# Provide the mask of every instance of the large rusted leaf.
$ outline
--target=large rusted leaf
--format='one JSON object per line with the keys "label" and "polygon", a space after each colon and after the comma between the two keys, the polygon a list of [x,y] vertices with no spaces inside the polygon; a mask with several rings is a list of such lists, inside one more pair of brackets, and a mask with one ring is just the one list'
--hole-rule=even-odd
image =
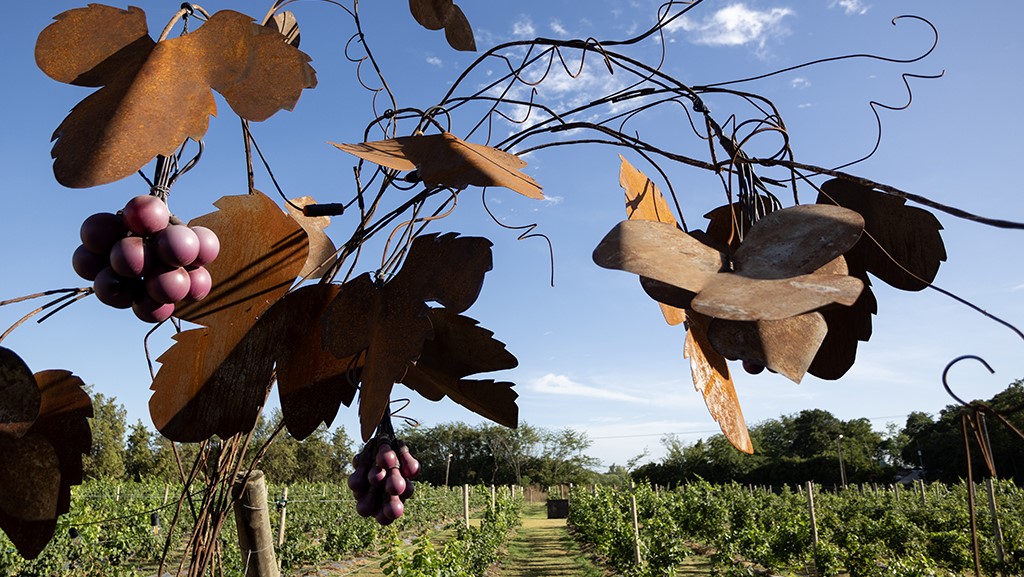
{"label": "large rusted leaf", "polygon": [[35,379],[29,368],[17,354],[6,348],[0,346],[0,437],[7,436],[19,438],[26,433],[35,421],[40,411],[41,395]]}
{"label": "large rusted leaf", "polygon": [[334,284],[317,284],[302,287],[286,295],[272,307],[258,323],[256,330],[266,342],[272,343],[269,353],[277,361],[277,378],[282,413],[285,424],[292,436],[299,440],[305,439],[322,423],[331,425],[341,405],[349,406],[354,398],[362,360],[355,358],[338,359],[324,348],[323,331],[323,316],[328,304],[337,297],[341,287]]}
{"label": "large rusted leaf", "polygon": [[877,311],[877,302],[870,285],[866,272],[851,265],[848,271],[851,275],[861,279],[864,284],[864,289],[854,304],[848,307],[830,307],[820,311],[828,328],[825,338],[822,342],[807,372],[822,379],[835,380],[841,378],[854,364],[859,341],[868,341],[872,334],[872,317]]}
{"label": "large rusted leaf", "polygon": [[701,291],[725,266],[725,260],[720,252],[704,244],[671,224],[641,220],[621,221],[604,237],[594,251],[593,256],[595,263],[602,267],[626,271],[663,282],[696,293]]}
{"label": "large rusted leaf", "polygon": [[865,269],[893,287],[909,291],[923,290],[933,281],[942,262],[946,260],[946,254],[940,232],[942,226],[933,214],[921,208],[906,206],[905,199],[879,192],[848,180],[834,179],[823,184],[817,202],[821,204],[837,204],[860,213],[865,221],[865,235],[850,253],[849,258],[862,261]]}
{"label": "large rusted leaf", "polygon": [[[667,202],[655,183],[628,162],[624,157],[620,155],[620,169],[619,182],[625,193],[627,219],[632,220],[645,220],[676,224],[676,220]],[[683,310],[658,301],[666,321],[671,325],[681,324],[686,318]],[[641,277],[642,285],[645,277]]]}
{"label": "large rusted leaf", "polygon": [[82,483],[82,456],[91,450],[91,436],[88,420],[92,415],[91,401],[83,389],[83,382],[68,371],[53,370],[36,373],[35,380],[41,399],[38,419],[20,439],[0,434],[0,517],[0,526],[23,557],[33,560],[53,537],[58,516],[68,512],[70,503],[70,486]]}
{"label": "large rusted leaf", "polygon": [[856,278],[848,275],[815,273],[780,279],[753,279],[737,274],[719,274],[690,302],[693,310],[714,318],[742,321],[747,320],[780,320],[834,304],[849,306],[855,302],[863,289],[863,282]]}
{"label": "large rusted leaf", "polygon": [[478,326],[477,321],[442,308],[432,308],[428,315],[433,330],[431,338],[425,342],[419,360],[410,366],[402,382],[431,400],[439,400],[446,395],[454,401],[482,416],[502,425],[514,428],[518,425],[518,408],[515,401],[518,396],[512,389],[513,383],[485,380],[481,381],[464,379],[470,375],[514,368],[519,364],[516,358],[506,350],[504,344],[493,338],[493,332]]}
{"label": "large rusted leaf", "polygon": [[295,207],[304,207],[317,202],[312,197],[306,196],[293,199],[284,206],[293,219],[300,224],[307,234],[309,245],[309,254],[306,263],[298,275],[302,278],[315,279],[322,277],[332,265],[337,248],[324,230],[331,222],[330,216],[307,216]]}
{"label": "large rusted leaf", "polygon": [[215,434],[224,437],[250,430],[266,397],[273,369],[273,359],[269,352],[273,335],[249,334],[259,317],[284,295],[307,260],[309,244],[304,230],[264,194],[257,194],[223,197],[214,204],[221,210],[192,220],[189,225],[210,227],[222,240],[221,254],[208,266],[214,283],[211,293],[201,301],[183,307],[176,313],[180,318],[206,326],[174,335],[175,344],[158,359],[162,365],[151,387],[154,392],[149,404],[154,425],[168,438],[184,442],[200,441]]}
{"label": "large rusted leaf", "polygon": [[[594,251],[594,261],[601,266],[627,271],[682,289],[674,292],[668,287],[648,282],[644,289],[661,302],[675,306],[686,305],[708,316],[733,320],[776,320],[808,312],[832,304],[851,305],[862,291],[863,282],[847,275],[824,274],[813,272],[835,258],[854,244],[859,233],[861,219],[855,212],[838,207],[821,210],[821,205],[794,207],[773,212],[754,225],[732,260],[733,270],[729,270],[727,255],[669,224],[650,221],[626,221],[620,223],[605,236]],[[691,301],[688,293],[697,293]]]}
{"label": "large rusted leaf", "polygon": [[388,283],[375,283],[366,273],[343,285],[337,298],[330,304],[326,313],[326,340],[329,350],[340,359],[366,354],[361,373],[360,414],[362,438],[369,439],[383,416],[393,385],[403,379],[410,363],[420,358],[424,342],[432,331],[426,301],[435,301],[457,314],[465,310],[477,299],[486,272],[491,269],[491,242],[483,238],[432,234],[418,237],[411,246],[402,269]]}
{"label": "large rusted leaf", "polygon": [[739,450],[749,454],[753,454],[753,447],[732,379],[725,358],[712,347],[707,336],[708,326],[712,319],[691,312],[687,319],[688,332],[684,345],[684,357],[690,360],[691,373],[695,388],[702,394],[710,414],[719,425],[723,433],[733,446]]}
{"label": "large rusted leaf", "polygon": [[517,156],[495,148],[466,142],[449,133],[402,137],[387,140],[355,144],[332,144],[339,149],[371,162],[400,171],[417,170],[421,180],[430,187],[440,185],[460,189],[469,186],[502,186],[534,199],[543,199],[542,189],[534,179],[520,171],[527,164]]}
{"label": "large rusted leaf", "polygon": [[708,338],[714,349],[728,358],[739,358],[758,363],[799,383],[813,360],[828,329],[820,312],[809,313],[773,321],[735,321],[716,319],[711,322],[708,329]]}
{"label": "large rusted leaf", "polygon": [[453,5],[449,18],[445,26],[445,34],[446,40],[452,48],[461,51],[476,51],[476,47],[474,35],[472,28],[466,16],[459,6]]}
{"label": "large rusted leaf", "polygon": [[54,176],[66,187],[83,188],[112,182],[133,174],[157,155],[171,155],[185,139],[199,140],[207,130],[209,117],[217,112],[211,89],[220,92],[238,115],[250,121],[264,120],[279,110],[293,108],[302,90],[315,86],[315,75],[306,55],[285,42],[277,31],[254,23],[250,17],[233,11],[216,12],[201,28],[184,36],[156,43],[147,35],[144,12],[134,8],[126,11],[95,4],[63,13],[40,34],[36,47],[36,60],[42,70],[56,80],[101,88],[78,104],[54,132]]}
{"label": "large rusted leaf", "polygon": [[735,271],[740,275],[755,279],[781,279],[811,273],[848,251],[856,244],[864,228],[864,220],[858,213],[841,207],[822,205],[799,205],[770,213],[755,224],[747,234],[734,256]]}

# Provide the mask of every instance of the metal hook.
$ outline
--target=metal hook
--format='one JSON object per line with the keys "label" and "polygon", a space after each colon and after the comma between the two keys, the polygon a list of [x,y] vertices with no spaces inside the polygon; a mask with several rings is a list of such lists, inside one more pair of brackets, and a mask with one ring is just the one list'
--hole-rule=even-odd
{"label": "metal hook", "polygon": [[942,374],[942,380],[944,388],[951,397],[965,407],[971,406],[954,393],[948,383],[947,377],[948,373],[952,366],[963,360],[971,359],[980,362],[985,368],[989,370],[991,374],[994,374],[994,369],[981,357],[974,355],[963,355],[954,359],[947,364]]}

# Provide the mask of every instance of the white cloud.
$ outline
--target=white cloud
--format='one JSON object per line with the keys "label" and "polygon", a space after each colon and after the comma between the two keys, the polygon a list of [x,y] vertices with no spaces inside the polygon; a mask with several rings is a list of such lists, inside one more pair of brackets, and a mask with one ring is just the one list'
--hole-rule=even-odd
{"label": "white cloud", "polygon": [[735,3],[720,9],[713,14],[699,21],[683,16],[670,23],[667,27],[668,32],[682,31],[687,33],[691,42],[711,46],[740,46],[754,43],[761,49],[769,38],[785,35],[786,30],[782,23],[783,18],[794,14],[793,10],[786,8],[773,8],[763,11],[750,8],[742,3]]}
{"label": "white cloud", "polygon": [[809,108],[813,106],[811,103],[802,103],[797,105],[798,110],[799,109],[804,109]]}
{"label": "white cloud", "polygon": [[513,23],[513,35],[519,37],[531,37],[535,36],[535,28],[532,22],[528,17],[522,16],[521,18]]}
{"label": "white cloud", "polygon": [[807,88],[811,86],[811,82],[807,79],[802,77],[798,77],[791,80],[791,86],[796,89],[803,89]]}
{"label": "white cloud", "polygon": [[431,65],[438,67],[442,67],[443,63],[441,59],[435,56],[429,56],[426,58],[426,62]]}
{"label": "white cloud", "polygon": [[556,34],[562,36],[569,36],[569,32],[565,29],[559,21],[553,20],[549,25],[550,29]]}
{"label": "white cloud", "polygon": [[574,381],[568,376],[549,373],[530,381],[530,387],[533,392],[543,394],[583,397],[594,399],[609,400],[636,403],[647,403],[646,399],[623,393],[582,384]]}
{"label": "white cloud", "polygon": [[870,6],[866,5],[860,0],[840,0],[831,2],[830,7],[833,7],[837,5],[844,9],[845,13],[849,15],[862,15],[867,13]]}

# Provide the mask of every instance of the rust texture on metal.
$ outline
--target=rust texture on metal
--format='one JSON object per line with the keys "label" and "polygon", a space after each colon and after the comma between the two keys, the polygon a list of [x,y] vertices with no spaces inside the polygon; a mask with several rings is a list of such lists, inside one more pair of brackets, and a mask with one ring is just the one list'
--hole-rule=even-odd
{"label": "rust texture on metal", "polygon": [[305,231],[309,240],[309,254],[306,262],[299,274],[302,279],[317,279],[323,276],[332,266],[337,249],[334,243],[323,230],[331,224],[331,216],[307,216],[304,211],[305,207],[318,204],[312,197],[306,196],[289,200],[284,206],[289,214]]}
{"label": "rust texture on metal", "polygon": [[893,287],[908,291],[921,291],[933,281],[941,264],[947,257],[940,233],[942,225],[933,214],[921,208],[906,206],[906,199],[883,193],[847,180],[834,179],[823,184],[817,200],[818,204],[836,204],[853,210],[862,215],[865,221],[865,235],[855,247],[847,254],[847,258]]}
{"label": "rust texture on metal", "polygon": [[64,370],[47,370],[34,374],[34,381],[41,399],[37,416],[29,429],[20,438],[0,433],[0,510],[0,526],[23,557],[30,559],[36,558],[53,536],[58,516],[68,512],[70,505],[70,486],[81,483],[83,477],[82,456],[91,452],[91,435],[88,418],[92,416],[92,405],[81,379]]}
{"label": "rust texture on metal", "polygon": [[417,170],[419,178],[428,186],[446,186],[459,189],[469,186],[499,186],[508,188],[530,198],[543,199],[542,187],[531,177],[520,171],[527,164],[516,155],[494,148],[464,141],[449,133],[428,135],[400,137],[393,139],[355,144],[331,143],[339,149],[376,164],[401,171]]}
{"label": "rust texture on metal", "polygon": [[800,382],[818,351],[827,329],[826,324],[820,312],[812,312],[778,320],[744,321],[714,320],[709,327],[709,339],[714,348],[726,356],[755,362],[781,374],[796,383]]}
{"label": "rust texture on metal", "polygon": [[446,40],[452,48],[462,51],[476,51],[475,41],[472,29],[463,11],[451,0],[409,0],[410,11],[415,19],[420,25],[429,30],[436,30],[445,29]]}
{"label": "rust texture on metal", "polygon": [[[620,155],[620,167],[619,182],[625,193],[627,220],[647,220],[667,223],[675,225],[677,222],[665,198],[654,182],[628,162],[624,157]],[[676,325],[683,323],[686,317],[684,310],[658,301],[667,324]],[[641,284],[645,280],[641,276]]]}
{"label": "rust texture on metal", "polygon": [[433,332],[424,344],[420,358],[416,363],[410,363],[406,374],[401,382],[431,400],[439,400],[446,395],[457,403],[484,417],[504,426],[515,428],[518,424],[517,393],[512,390],[513,383],[488,380],[473,380],[464,378],[471,375],[515,368],[518,364],[517,359],[505,348],[505,344],[493,338],[493,332],[479,326],[477,321],[444,308],[433,308],[427,313]]}
{"label": "rust texture on metal", "polygon": [[376,283],[366,273],[342,285],[339,295],[329,306],[325,316],[327,346],[339,358],[348,358],[365,352],[365,361],[361,370],[360,409],[361,433],[364,440],[369,439],[384,415],[393,385],[404,378],[409,364],[419,358],[432,330],[426,301],[437,302],[454,313],[461,313],[471,306],[479,294],[486,272],[492,269],[490,240],[478,237],[463,237],[450,233],[421,235],[412,243],[403,266],[393,278],[385,283]]}
{"label": "rust texture on metal", "polygon": [[221,92],[234,112],[246,120],[263,121],[280,109],[293,109],[302,91],[317,84],[309,57],[292,46],[274,29],[258,25],[248,16],[232,11],[219,11],[193,33],[156,43],[148,35],[144,13],[136,8],[123,10],[95,4],[61,13],[39,36],[35,49],[37,65],[47,74],[58,81],[101,88],[76,105],[55,131],[53,151],[55,177],[65,187],[84,188],[112,182],[131,175],[158,155],[170,156],[186,139],[199,140],[206,132],[210,116],[217,113],[211,89]]}
{"label": "rust texture on metal", "polygon": [[189,225],[208,227],[221,238],[235,241],[223,243],[220,255],[209,267],[214,289],[204,300],[181,308],[178,317],[204,327],[175,334],[175,344],[158,359],[162,365],[151,387],[154,391],[149,404],[155,426],[167,437],[179,441],[198,441],[216,434],[223,438],[252,429],[274,373],[265,335],[250,332],[258,318],[286,293],[307,261],[310,246],[304,230],[264,194],[222,197],[215,204],[220,210],[192,220]]}
{"label": "rust texture on metal", "polygon": [[733,446],[741,451],[749,454],[753,454],[753,447],[732,378],[725,357],[714,348],[708,339],[707,331],[712,319],[691,311],[687,318],[687,335],[684,344],[684,357],[689,359],[692,377],[696,390],[701,393],[710,415],[719,425],[723,433]]}
{"label": "rust texture on metal", "polygon": [[30,429],[40,411],[41,395],[34,376],[25,362],[15,353],[9,349],[0,346],[0,438],[7,437],[20,438]]}

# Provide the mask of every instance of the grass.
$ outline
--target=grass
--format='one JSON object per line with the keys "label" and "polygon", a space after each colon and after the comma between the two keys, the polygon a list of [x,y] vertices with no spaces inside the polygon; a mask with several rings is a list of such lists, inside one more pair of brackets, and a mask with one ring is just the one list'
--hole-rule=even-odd
{"label": "grass", "polygon": [[545,504],[524,504],[523,524],[507,547],[508,555],[496,570],[495,575],[502,577],[601,577],[609,575],[608,571],[593,563],[568,533],[564,519],[547,519]]}

